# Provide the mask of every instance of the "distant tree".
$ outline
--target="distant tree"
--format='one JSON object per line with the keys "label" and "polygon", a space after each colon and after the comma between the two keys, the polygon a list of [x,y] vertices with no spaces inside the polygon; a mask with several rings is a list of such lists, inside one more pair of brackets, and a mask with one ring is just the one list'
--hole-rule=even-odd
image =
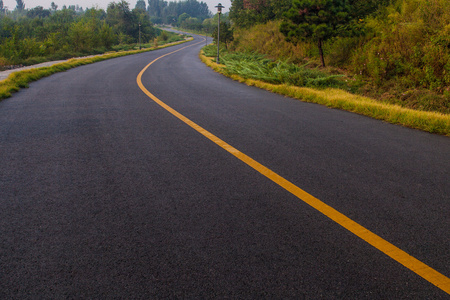
{"label": "distant tree", "polygon": [[[200,22],[207,18],[209,18],[212,16],[206,3],[195,0],[191,0],[173,1],[168,2],[163,0],[148,0],[148,4],[147,9],[151,19],[157,22],[161,22],[163,21],[169,24],[174,24],[178,22],[180,16],[185,13],[189,15],[190,17],[199,19]],[[177,25],[180,25],[179,21]]]}
{"label": "distant tree", "polygon": [[178,25],[180,25],[187,19],[191,17],[189,14],[185,13],[181,14],[178,18]]}
{"label": "distant tree", "polygon": [[205,19],[202,24],[203,28],[204,31],[208,33],[212,33],[217,26],[217,22],[216,21],[215,23],[213,18],[207,18],[209,19]]}
{"label": "distant tree", "polygon": [[[132,13],[136,21],[138,26],[141,25],[141,39],[143,43],[146,43],[154,39],[157,35],[157,33],[150,20],[150,18],[148,14],[145,10],[139,9],[133,9]],[[139,27],[135,28],[135,34],[139,34]]]}
{"label": "distant tree", "polygon": [[25,2],[24,4],[23,0],[16,0],[17,5],[16,6],[16,10],[19,11],[23,11],[25,8]]}
{"label": "distant tree", "polygon": [[72,23],[74,21],[76,14],[73,10],[69,10],[63,6],[63,9],[55,12],[55,13],[51,15],[50,19],[52,24],[55,24],[55,27],[58,27],[58,31],[67,28],[68,24]]}
{"label": "distant tree", "polygon": [[167,7],[167,2],[162,0],[148,0],[148,12],[150,16],[157,17],[162,17],[162,13],[165,7],[166,5]]}
{"label": "distant tree", "polygon": [[129,7],[129,3],[124,0],[122,0],[117,3],[113,2],[108,5],[107,12],[107,21],[113,24],[114,25],[118,24],[123,25],[131,22],[132,20],[132,15],[131,11]]}
{"label": "distant tree", "polygon": [[4,5],[3,0],[0,0],[0,13],[3,14],[6,12],[6,7],[4,7]]}
{"label": "distant tree", "polygon": [[281,25],[280,30],[286,37],[288,41],[295,43],[299,41],[308,40],[315,41],[318,47],[322,65],[325,68],[325,64],[323,50],[323,42],[333,37],[346,34],[343,29],[352,20],[350,15],[351,7],[346,0],[293,0],[292,7],[285,15],[286,19]]}
{"label": "distant tree", "polygon": [[141,32],[144,40],[151,36],[155,36],[148,14],[144,11],[139,9],[130,10],[128,2],[123,0],[117,3],[114,2],[110,3],[107,9],[107,15],[106,20],[109,26],[113,28],[114,33],[118,36],[121,43],[132,43],[138,40],[139,32],[139,22],[141,25]]}
{"label": "distant tree", "polygon": [[53,12],[57,11],[58,5],[55,4],[55,2],[51,2],[51,9]]}
{"label": "distant tree", "polygon": [[51,15],[51,13],[49,10],[45,9],[41,6],[38,6],[34,8],[27,11],[27,14],[26,14],[28,18],[34,18],[38,17],[39,18],[43,18],[47,17]]}
{"label": "distant tree", "polygon": [[98,34],[100,42],[101,42],[104,47],[109,48],[112,46],[115,40],[115,38],[111,27],[106,24],[106,22],[104,22],[101,27]]}
{"label": "distant tree", "polygon": [[183,1],[177,2],[178,6],[178,9],[177,7],[179,13],[186,13],[190,15],[192,17],[201,19],[202,21],[206,18],[210,18],[210,12],[206,3],[202,2],[198,2],[197,0],[187,0]]}
{"label": "distant tree", "polygon": [[[226,22],[221,22],[220,25],[220,42],[227,47],[228,47],[228,44],[234,40],[233,30],[232,30],[230,25]],[[213,34],[214,42],[217,43],[217,38],[218,34],[217,25],[216,27]]]}
{"label": "distant tree", "polygon": [[146,4],[144,0],[138,0],[136,4],[135,9],[140,9],[146,11]]}
{"label": "distant tree", "polygon": [[70,42],[72,46],[75,51],[88,51],[92,46],[92,32],[90,27],[88,23],[87,23],[82,20],[77,21],[79,22],[72,23],[69,29],[68,33],[70,38]]}
{"label": "distant tree", "polygon": [[72,10],[79,14],[82,14],[84,11],[82,6],[81,8],[78,4],[76,5],[69,5],[68,8],[70,10]]}
{"label": "distant tree", "polygon": [[133,21],[133,15],[129,7],[129,3],[123,0],[117,3],[113,2],[108,5],[107,12],[107,16],[106,20],[108,24],[112,27],[116,34],[122,33],[126,35],[132,35]]}

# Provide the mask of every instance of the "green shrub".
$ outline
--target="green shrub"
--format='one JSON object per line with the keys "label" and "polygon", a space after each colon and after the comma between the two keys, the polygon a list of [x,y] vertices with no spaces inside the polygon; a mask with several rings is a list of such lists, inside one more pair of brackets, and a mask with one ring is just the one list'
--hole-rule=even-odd
{"label": "green shrub", "polygon": [[350,69],[355,73],[372,78],[377,85],[382,85],[384,81],[401,78],[400,82],[405,84],[409,87],[414,86],[442,92],[444,87],[450,85],[450,78],[449,74],[450,68],[450,27],[449,23],[450,11],[446,0],[429,0],[425,1],[413,0],[402,0],[389,7],[385,14],[373,19],[368,20],[367,25],[374,36],[366,42],[364,46],[354,50],[352,59],[350,61]]}

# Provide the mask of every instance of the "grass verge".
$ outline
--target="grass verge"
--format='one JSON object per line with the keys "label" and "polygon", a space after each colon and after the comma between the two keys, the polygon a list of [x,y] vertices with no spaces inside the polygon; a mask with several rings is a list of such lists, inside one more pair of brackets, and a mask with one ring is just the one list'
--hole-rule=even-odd
{"label": "grass verge", "polygon": [[80,66],[102,61],[109,59],[130,55],[151,51],[176,45],[192,40],[192,38],[179,42],[169,43],[161,46],[148,48],[139,50],[135,50],[115,52],[97,56],[85,58],[77,58],[71,59],[65,62],[55,64],[51,66],[25,70],[11,73],[8,77],[0,82],[0,100],[10,97],[13,93],[18,91],[22,88],[27,88],[29,83],[50,75],[68,70]]}
{"label": "grass verge", "polygon": [[321,89],[319,90],[306,87],[299,87],[286,84],[275,84],[249,78],[245,78],[235,74],[231,74],[227,69],[225,65],[219,65],[215,62],[215,58],[205,56],[203,50],[199,55],[201,60],[208,66],[214,70],[237,81],[283,95],[304,101],[324,105],[328,107],[340,109],[356,113],[391,123],[422,130],[427,132],[450,136],[450,115],[441,113],[415,110],[391,104],[381,103],[371,98],[355,95],[340,89],[332,88]]}

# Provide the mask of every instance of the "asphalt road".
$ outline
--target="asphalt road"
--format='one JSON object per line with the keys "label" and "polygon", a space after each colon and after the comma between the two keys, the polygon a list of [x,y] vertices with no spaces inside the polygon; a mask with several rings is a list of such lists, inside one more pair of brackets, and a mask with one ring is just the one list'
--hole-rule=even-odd
{"label": "asphalt road", "polygon": [[[96,63],[45,78],[0,103],[0,299],[118,298],[139,299],[203,299],[218,298],[247,299],[449,299],[448,294],[370,245],[228,153],[173,116],[143,93],[135,81],[139,72],[157,57],[189,45],[185,44],[165,49]],[[211,71],[197,59],[201,43],[164,57],[152,64],[142,77],[142,82],[151,93],[183,115],[255,160],[447,277],[450,273],[450,139],[283,97],[235,82]],[[202,41],[197,36],[191,44]]]}

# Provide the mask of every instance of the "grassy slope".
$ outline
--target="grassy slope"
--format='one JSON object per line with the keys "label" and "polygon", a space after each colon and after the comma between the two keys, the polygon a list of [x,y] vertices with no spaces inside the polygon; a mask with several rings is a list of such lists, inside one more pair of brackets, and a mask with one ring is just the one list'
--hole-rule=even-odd
{"label": "grassy slope", "polygon": [[[381,102],[394,104],[413,109],[450,114],[450,24],[446,32],[437,30],[438,34],[431,35],[423,33],[419,34],[400,20],[385,22],[377,19],[369,22],[373,28],[367,37],[343,38],[332,39],[324,43],[326,59],[328,67],[320,70],[329,74],[343,74],[347,76],[352,92],[375,99]],[[284,37],[279,31],[280,21],[272,21],[265,24],[261,24],[245,29],[235,29],[234,35],[235,39],[231,46],[232,51],[259,53],[276,60],[286,60],[301,65],[308,63],[310,67],[318,66],[320,62],[316,45],[306,42],[302,42],[296,45],[286,42]],[[397,26],[403,30],[400,35]],[[442,35],[447,36],[444,41]],[[378,30],[387,34],[378,33]]]}

